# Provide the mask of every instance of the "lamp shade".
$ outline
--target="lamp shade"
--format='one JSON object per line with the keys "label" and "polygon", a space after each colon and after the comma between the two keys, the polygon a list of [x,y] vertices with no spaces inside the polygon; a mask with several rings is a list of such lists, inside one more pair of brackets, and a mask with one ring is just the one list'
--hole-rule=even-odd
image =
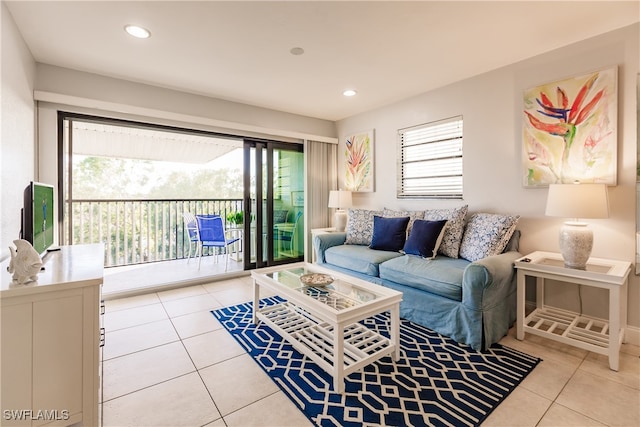
{"label": "lamp shade", "polygon": [[569,218],[573,218],[576,220],[565,222],[560,229],[559,244],[566,268],[585,269],[593,247],[593,232],[585,222],[580,222],[578,218],[607,218],[609,213],[607,188],[605,184],[578,184],[553,184],[549,186],[546,210],[545,215]]}
{"label": "lamp shade", "polygon": [[571,218],[606,218],[609,216],[609,207],[607,189],[606,184],[550,184],[549,189],[545,214],[548,216]]}
{"label": "lamp shade", "polygon": [[328,208],[336,208],[341,209],[348,208],[352,206],[352,195],[351,191],[339,190],[330,191],[329,197]]}

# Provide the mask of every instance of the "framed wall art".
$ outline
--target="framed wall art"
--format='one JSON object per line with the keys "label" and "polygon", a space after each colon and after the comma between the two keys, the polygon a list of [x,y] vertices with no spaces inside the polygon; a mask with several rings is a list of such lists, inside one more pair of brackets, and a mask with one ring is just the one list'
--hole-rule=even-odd
{"label": "framed wall art", "polygon": [[524,169],[523,184],[527,187],[547,186],[553,183],[569,183],[577,181],[588,183],[603,183],[616,186],[617,174],[617,66],[591,73],[544,84],[525,90],[523,98],[523,163]]}
{"label": "framed wall art", "polygon": [[295,191],[291,192],[291,202],[292,206],[298,207],[300,206],[304,206],[304,191]]}
{"label": "framed wall art", "polygon": [[345,137],[344,162],[344,179],[345,189],[354,192],[374,192],[374,129],[366,131],[352,134]]}

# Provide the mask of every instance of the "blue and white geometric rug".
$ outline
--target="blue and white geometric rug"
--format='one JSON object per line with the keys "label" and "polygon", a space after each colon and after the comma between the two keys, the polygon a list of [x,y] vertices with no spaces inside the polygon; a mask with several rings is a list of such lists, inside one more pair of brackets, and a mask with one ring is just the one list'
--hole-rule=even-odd
{"label": "blue and white geometric rug", "polygon": [[[264,323],[257,327],[252,322],[252,302],[211,311],[214,315],[282,390],[306,415],[315,424],[321,426],[472,426],[479,425],[518,385],[541,360],[503,346],[495,345],[487,351],[479,352],[421,326],[402,319],[400,328],[401,358],[396,362],[387,356],[348,376],[345,382],[344,394],[333,393],[332,377],[295,349]],[[388,315],[380,314],[363,323],[388,337]],[[273,304],[279,301],[277,297],[262,300],[261,304]]]}

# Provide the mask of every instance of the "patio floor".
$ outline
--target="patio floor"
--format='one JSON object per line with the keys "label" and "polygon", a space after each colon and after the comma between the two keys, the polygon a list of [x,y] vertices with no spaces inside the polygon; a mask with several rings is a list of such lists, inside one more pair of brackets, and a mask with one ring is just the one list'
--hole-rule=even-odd
{"label": "patio floor", "polygon": [[225,261],[223,256],[219,256],[217,262],[213,256],[204,256],[199,270],[198,268],[198,260],[192,258],[188,263],[186,259],[164,261],[119,267],[109,267],[104,269],[104,280],[102,294],[105,299],[112,299],[186,286],[226,279],[250,274],[243,270],[243,262],[229,259],[227,271],[225,273]]}

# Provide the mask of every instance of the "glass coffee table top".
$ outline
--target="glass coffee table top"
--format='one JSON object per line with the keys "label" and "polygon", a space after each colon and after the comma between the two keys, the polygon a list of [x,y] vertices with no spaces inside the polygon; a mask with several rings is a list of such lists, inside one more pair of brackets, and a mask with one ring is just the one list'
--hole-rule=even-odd
{"label": "glass coffee table top", "polygon": [[301,276],[308,274],[322,274],[304,267],[296,267],[294,268],[271,272],[265,275],[280,285],[312,298],[337,310],[342,310],[372,301],[383,296],[365,288],[341,279],[332,276],[333,280],[330,284],[324,285],[307,285],[300,280]]}

